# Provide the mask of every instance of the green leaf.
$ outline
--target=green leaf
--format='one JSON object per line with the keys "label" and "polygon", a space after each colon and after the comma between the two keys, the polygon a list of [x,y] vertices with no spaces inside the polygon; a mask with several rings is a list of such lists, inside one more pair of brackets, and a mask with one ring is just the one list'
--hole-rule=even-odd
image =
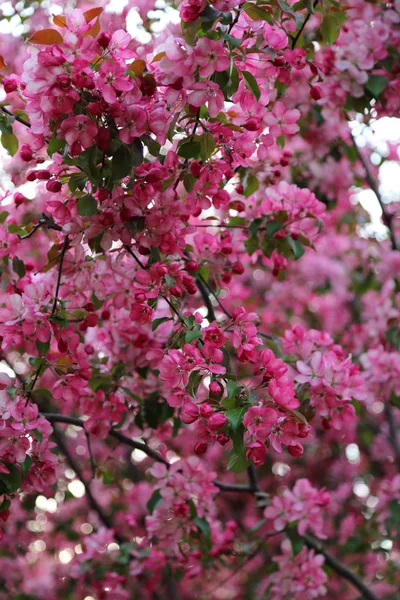
{"label": "green leaf", "polygon": [[273,16],[268,12],[264,10],[258,6],[254,4],[246,4],[244,5],[244,9],[246,13],[251,19],[256,20],[267,21],[271,26],[274,22]]}
{"label": "green leaf", "polygon": [[379,75],[369,75],[369,80],[365,83],[365,87],[373,96],[376,100],[386,88],[388,86],[389,82],[387,78],[383,76]]}
{"label": "green leaf", "polygon": [[22,472],[24,476],[26,475],[33,463],[33,462],[32,458],[28,455],[27,455],[24,461],[21,465]]}
{"label": "green leaf", "polygon": [[190,172],[186,172],[183,176],[183,182],[185,189],[187,192],[191,192],[193,190],[197,180],[197,178],[193,176]]}
{"label": "green leaf", "polygon": [[194,340],[202,338],[202,333],[203,332],[194,330],[195,331],[188,331],[185,336],[185,341],[186,343],[190,343]]}
{"label": "green leaf", "polygon": [[251,465],[251,461],[247,460],[244,453],[237,453],[234,448],[228,453],[227,466],[227,470],[232,471],[230,472],[238,473],[242,472],[247,469]]}
{"label": "green leaf", "polygon": [[75,173],[70,176],[68,183],[69,190],[73,193],[79,188],[82,192],[88,179],[87,176],[81,173]]}
{"label": "green leaf", "polygon": [[205,517],[196,517],[193,522],[198,528],[205,537],[209,539],[211,535],[211,529],[209,524]]}
{"label": "green leaf", "polygon": [[13,257],[12,265],[14,272],[18,275],[19,279],[22,279],[25,275],[26,271],[24,262],[21,260],[16,256]]}
{"label": "green leaf", "polygon": [[79,216],[94,216],[97,212],[97,201],[92,195],[88,194],[79,198],[77,204],[77,208]]}
{"label": "green leaf", "polygon": [[386,338],[389,344],[393,346],[398,350],[400,350],[400,328],[396,327],[391,327],[386,333]]}
{"label": "green leaf", "polygon": [[54,137],[52,137],[48,145],[47,152],[49,156],[51,156],[56,152],[65,148],[66,142],[65,140],[61,140]]}
{"label": "green leaf", "polygon": [[101,179],[101,175],[98,165],[102,155],[95,145],[80,154],[78,160],[77,158],[77,163],[75,161],[71,164],[78,164],[78,165],[87,176],[90,182],[95,185],[99,184]]}
{"label": "green leaf", "polygon": [[392,390],[390,397],[390,402],[399,409],[400,409],[400,396],[397,396]]}
{"label": "green leaf", "polygon": [[210,133],[205,133],[200,136],[199,140],[200,144],[200,155],[203,160],[207,160],[212,154],[215,149],[215,143],[213,137]]}
{"label": "green leaf", "polygon": [[247,198],[251,195],[256,191],[258,190],[259,186],[259,182],[256,176],[255,177],[252,173],[248,172],[243,179],[242,182],[244,189],[244,196]]}
{"label": "green leaf", "polygon": [[152,514],[157,506],[161,503],[162,499],[162,497],[159,490],[155,490],[150,498],[147,503],[146,506],[149,513]]}
{"label": "green leaf", "polygon": [[200,142],[196,141],[189,141],[183,143],[179,146],[178,153],[179,156],[187,159],[192,158],[196,158],[200,156],[201,148]]}
{"label": "green leaf", "polygon": [[49,350],[50,346],[50,342],[41,342],[41,341],[37,339],[35,343],[37,348],[41,355],[41,356],[45,356]]}
{"label": "green leaf", "polygon": [[289,245],[292,250],[294,257],[295,260],[297,260],[303,256],[305,252],[305,249],[303,244],[299,239],[295,240],[290,236],[287,238]]}
{"label": "green leaf", "polygon": [[155,331],[163,322],[174,320],[170,317],[162,317],[160,318],[156,318],[152,323],[152,331]]}
{"label": "green leaf", "polygon": [[238,430],[239,427],[242,423],[243,418],[247,410],[245,407],[243,407],[230,409],[225,412],[225,415],[234,433]]}
{"label": "green leaf", "polygon": [[260,100],[261,93],[257,82],[253,74],[248,71],[241,71],[241,73],[245,81],[246,87],[252,92],[258,102],[259,98]]}
{"label": "green leaf", "polygon": [[9,470],[9,474],[1,473],[0,478],[0,494],[7,493],[14,493],[21,487],[22,477],[21,469],[14,464],[5,463],[5,467]]}
{"label": "green leaf", "polygon": [[139,139],[135,139],[131,145],[121,144],[113,156],[112,160],[111,173],[112,180],[115,181],[120,180],[131,174],[134,167],[140,166],[143,161],[143,147],[142,143]]}
{"label": "green leaf", "polygon": [[198,388],[203,378],[203,376],[200,371],[194,371],[190,374],[187,388],[190,395],[194,397],[196,396]]}
{"label": "green leaf", "polygon": [[275,220],[271,220],[273,221],[269,221],[266,225],[266,233],[268,237],[272,237],[279,231],[284,227],[284,224],[279,222]]}
{"label": "green leaf", "polygon": [[3,146],[11,156],[14,156],[18,150],[18,140],[16,136],[12,133],[5,133],[3,132],[1,136],[1,142]]}
{"label": "green leaf", "polygon": [[252,236],[248,238],[245,242],[245,247],[246,251],[249,255],[250,257],[259,247],[259,241],[257,237]]}
{"label": "green leaf", "polygon": [[346,19],[346,14],[343,12],[338,12],[334,13],[327,13],[324,17],[320,25],[320,29],[324,42],[330,45],[334,44],[339,37],[341,25],[343,24]]}

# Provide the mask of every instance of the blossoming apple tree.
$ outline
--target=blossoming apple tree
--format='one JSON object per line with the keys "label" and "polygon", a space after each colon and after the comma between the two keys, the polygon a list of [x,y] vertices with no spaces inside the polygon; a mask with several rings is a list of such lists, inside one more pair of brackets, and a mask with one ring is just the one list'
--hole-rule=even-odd
{"label": "blossoming apple tree", "polygon": [[[19,26],[19,34],[3,34],[0,40],[2,94],[0,124],[4,174],[1,194],[0,265],[1,400],[0,405],[0,598],[19,600],[237,599],[306,600],[325,598],[396,600],[400,585],[400,302],[399,205],[380,194],[379,166],[399,159],[396,142],[376,144],[371,133],[378,119],[400,117],[400,2],[316,0],[186,0],[176,3],[129,0],[117,15],[110,7],[91,4],[9,2],[2,17]],[[382,214],[381,236],[374,235],[357,197],[364,187]],[[129,29],[132,13],[142,25]]]}

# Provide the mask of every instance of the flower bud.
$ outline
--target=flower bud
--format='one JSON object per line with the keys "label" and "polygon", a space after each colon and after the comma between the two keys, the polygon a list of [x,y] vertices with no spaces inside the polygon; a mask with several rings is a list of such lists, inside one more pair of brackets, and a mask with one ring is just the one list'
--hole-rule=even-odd
{"label": "flower bud", "polygon": [[222,391],[222,387],[220,383],[216,381],[212,381],[210,384],[209,389],[210,395],[215,396],[219,396]]}
{"label": "flower bud", "polygon": [[213,413],[215,414],[211,415],[208,421],[208,425],[210,429],[215,430],[221,429],[226,424],[227,420],[225,416],[221,413]]}
{"label": "flower bud", "polygon": [[98,45],[104,49],[108,47],[111,40],[111,35],[105,32],[103,32],[98,36],[97,41]]}
{"label": "flower bud", "polygon": [[239,275],[244,273],[244,268],[243,264],[238,261],[232,265],[232,272]]}
{"label": "flower bud", "polygon": [[181,421],[186,424],[190,424],[196,421],[199,417],[200,412],[199,407],[195,404],[191,402],[187,402],[183,407],[180,417]]}
{"label": "flower bud", "polygon": [[200,410],[201,416],[207,419],[213,414],[213,408],[207,403],[205,403],[201,405]]}
{"label": "flower bud", "polygon": [[46,184],[46,189],[49,191],[53,193],[58,193],[62,189],[62,185],[60,181],[54,180],[49,180]]}
{"label": "flower bud", "polygon": [[25,162],[29,162],[32,160],[33,156],[33,151],[31,147],[27,144],[22,144],[20,148],[20,152],[19,152],[21,159]]}
{"label": "flower bud", "polygon": [[322,89],[318,86],[312,86],[310,89],[310,95],[312,99],[316,101],[322,98]]}
{"label": "flower bud", "polygon": [[195,444],[194,449],[194,453],[197,455],[201,455],[206,453],[208,446],[206,442],[202,441],[199,441]]}
{"label": "flower bud", "polygon": [[287,448],[290,455],[296,458],[298,458],[303,454],[304,450],[300,443],[296,443],[295,445],[288,446],[288,448]]}
{"label": "flower bud", "polygon": [[3,78],[3,86],[6,93],[11,93],[17,90],[18,88],[18,82],[16,78],[12,76],[7,76]]}
{"label": "flower bud", "polygon": [[198,270],[199,266],[197,262],[193,260],[189,260],[186,264],[185,268],[188,273],[194,273]]}

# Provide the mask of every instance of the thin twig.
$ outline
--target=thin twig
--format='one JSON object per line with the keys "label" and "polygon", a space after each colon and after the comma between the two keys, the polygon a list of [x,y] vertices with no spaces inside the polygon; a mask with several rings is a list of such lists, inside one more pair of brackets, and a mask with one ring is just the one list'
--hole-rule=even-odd
{"label": "thin twig", "polygon": [[[101,522],[109,529],[113,529],[113,524],[109,516],[104,511],[102,507],[98,503],[92,492],[89,484],[86,480],[78,463],[69,451],[67,444],[62,433],[53,424],[53,437],[58,447],[66,458],[70,466],[84,486],[88,501],[91,507],[97,514]],[[114,531],[114,538],[120,543],[125,541],[119,534]]]}
{"label": "thin twig", "polygon": [[[313,13],[309,10],[299,30],[294,38],[293,37],[292,44],[292,50],[295,49],[297,43],[305,28],[305,27]],[[315,0],[313,5],[315,10],[319,0]]]}
{"label": "thin twig", "polygon": [[196,277],[196,283],[199,290],[203,298],[206,307],[208,312],[207,314],[207,318],[209,322],[216,321],[216,317],[213,306],[204,281],[200,275]]}
{"label": "thin twig", "polygon": [[[128,245],[124,245],[124,248],[137,263],[142,269],[146,270],[146,266],[144,265]],[[165,296],[165,295],[161,294],[160,295],[167,303],[170,307],[171,309],[181,322],[185,324],[181,316],[170,300]]]}
{"label": "thin twig", "polygon": [[92,473],[92,478],[93,480],[96,476],[96,466],[92,450],[89,432],[84,428],[84,431],[87,443],[88,452],[90,460],[91,467]]}
{"label": "thin twig", "polygon": [[31,128],[31,124],[29,122],[22,118],[17,115],[16,115],[3,106],[1,107],[0,107],[2,112],[13,118],[20,123],[29,128]]}
{"label": "thin twig", "polygon": [[284,530],[280,530],[278,531],[265,534],[253,552],[246,557],[242,564],[238,566],[233,573],[230,573],[223,581],[219,583],[213,588],[208,592],[209,594],[215,592],[216,590],[224,585],[234,577],[235,577],[240,570],[241,570],[262,550],[263,546],[267,539],[271,538],[284,532]]}
{"label": "thin twig", "polygon": [[400,446],[398,440],[397,433],[397,429],[393,414],[391,405],[386,402],[384,409],[385,417],[388,423],[389,431],[389,439],[391,443],[394,452],[396,464],[399,471],[400,471]]}
{"label": "thin twig", "polygon": [[386,211],[387,207],[383,200],[379,190],[379,187],[371,171],[367,161],[363,155],[352,133],[350,133],[353,145],[357,154],[358,158],[364,169],[367,183],[375,195],[382,211],[383,221],[389,231],[390,239],[393,250],[397,250],[397,244],[393,227],[393,216]]}
{"label": "thin twig", "polygon": [[[228,316],[228,318],[232,319],[232,316],[215,293],[210,286],[204,279],[201,275],[198,275],[196,279],[199,285],[199,281],[207,288],[210,293],[214,298],[223,312]],[[215,320],[215,316],[214,319],[212,320]]]}
{"label": "thin twig", "polygon": [[331,555],[316,541],[307,534],[304,534],[302,537],[309,548],[314,550],[325,557],[326,564],[342,577],[351,583],[362,595],[365,600],[378,600],[378,598],[368,587],[362,580],[362,579],[344,564],[336,558]]}
{"label": "thin twig", "polygon": [[59,290],[60,288],[62,273],[63,264],[66,251],[67,251],[69,240],[68,235],[66,235],[63,243],[59,257],[59,264],[57,280],[56,289],[51,315],[52,316],[55,314],[57,307]]}

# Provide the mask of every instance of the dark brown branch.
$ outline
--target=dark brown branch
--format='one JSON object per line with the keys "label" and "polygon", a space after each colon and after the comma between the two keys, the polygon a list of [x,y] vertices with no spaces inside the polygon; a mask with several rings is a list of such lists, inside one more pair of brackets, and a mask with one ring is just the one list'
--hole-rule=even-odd
{"label": "dark brown branch", "polygon": [[31,124],[29,122],[22,118],[17,115],[16,115],[3,106],[1,106],[1,111],[7,115],[13,118],[20,123],[29,128],[31,128]]}
{"label": "dark brown branch", "polygon": [[381,208],[382,212],[383,221],[389,231],[390,239],[393,251],[398,249],[393,226],[393,216],[386,212],[387,207],[383,200],[379,190],[379,187],[371,171],[367,161],[363,155],[352,133],[350,132],[352,142],[360,162],[364,168],[366,180],[369,186],[374,193]]}
{"label": "dark brown branch", "polygon": [[[169,463],[157,452],[145,443],[133,440],[118,430],[114,429],[109,429],[109,436],[132,448],[140,450],[152,459],[169,467]],[[224,483],[217,480],[213,482],[221,491],[225,492],[248,493],[262,496],[266,496],[266,494],[246,484],[234,484]],[[40,414],[51,423],[62,423],[76,426],[84,429],[86,423],[82,419],[54,413],[42,413]]]}
{"label": "dark brown branch", "polygon": [[67,251],[69,240],[68,235],[66,235],[63,243],[59,257],[59,263],[57,280],[56,289],[53,305],[51,313],[52,317],[55,314],[57,307],[59,290],[60,288],[62,273],[63,264],[66,251]]}
{"label": "dark brown branch", "polygon": [[[306,26],[313,13],[309,10],[299,30],[296,35],[292,40],[292,50],[295,49],[296,45]],[[313,6],[315,10],[319,0],[315,0]]]}
{"label": "dark brown branch", "polygon": [[[105,513],[103,509],[98,503],[92,492],[89,484],[84,476],[80,466],[70,452],[63,434],[53,424],[53,437],[58,447],[64,455],[71,468],[76,474],[78,478],[82,483],[84,485],[87,498],[90,506],[97,514],[103,525],[109,529],[113,529],[113,525],[109,516]],[[114,532],[115,539],[121,544],[124,540],[118,533]]]}
{"label": "dark brown branch", "polygon": [[[146,267],[140,260],[132,250],[129,246],[125,245],[124,248],[136,262],[142,269],[146,270]],[[166,296],[161,294],[160,296],[165,300],[170,307],[171,309],[178,318],[178,319],[184,323],[184,322],[181,316],[177,310]]]}
{"label": "dark brown branch", "polygon": [[196,276],[196,283],[199,290],[203,299],[208,312],[207,314],[207,318],[209,322],[216,321],[216,317],[212,303],[209,295],[204,281],[201,276]]}
{"label": "dark brown branch", "polygon": [[342,577],[351,583],[362,595],[365,600],[378,600],[378,598],[367,586],[358,575],[357,575],[350,569],[347,566],[327,552],[319,543],[306,534],[302,536],[308,548],[315,550],[318,553],[324,555],[326,564]]}
{"label": "dark brown branch", "polygon": [[[161,455],[147,445],[146,443],[133,440],[119,431],[111,428],[108,433],[110,436],[127,445],[134,449],[140,450],[156,461],[169,466],[168,461],[164,459]],[[52,413],[41,413],[43,417],[47,419],[51,423],[63,423],[73,425],[77,427],[85,428],[85,422],[81,419],[64,415]]]}
{"label": "dark brown branch", "polygon": [[384,409],[385,417],[387,421],[389,429],[389,439],[391,443],[394,452],[396,464],[399,471],[400,471],[400,447],[397,434],[397,429],[391,405],[386,402]]}

